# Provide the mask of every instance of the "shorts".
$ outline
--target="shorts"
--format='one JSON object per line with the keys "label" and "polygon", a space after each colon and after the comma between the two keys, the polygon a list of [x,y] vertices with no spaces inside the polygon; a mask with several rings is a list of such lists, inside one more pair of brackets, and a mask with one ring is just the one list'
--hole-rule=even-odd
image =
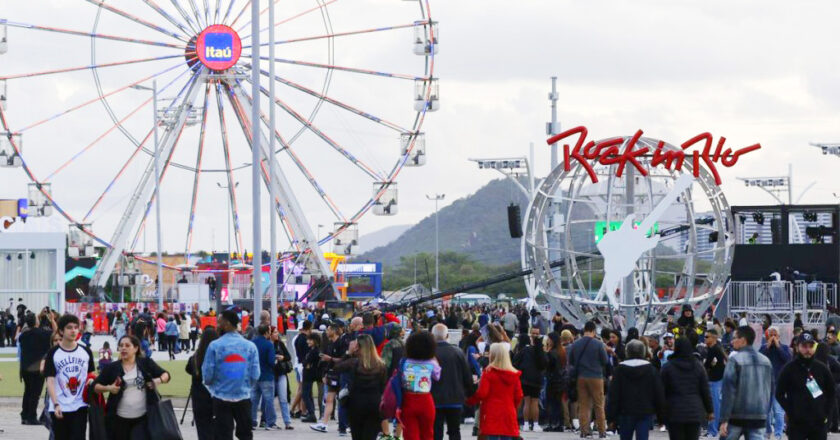
{"label": "shorts", "polygon": [[522,384],[522,388],[524,397],[539,398],[541,389],[539,386],[530,385],[526,384]]}

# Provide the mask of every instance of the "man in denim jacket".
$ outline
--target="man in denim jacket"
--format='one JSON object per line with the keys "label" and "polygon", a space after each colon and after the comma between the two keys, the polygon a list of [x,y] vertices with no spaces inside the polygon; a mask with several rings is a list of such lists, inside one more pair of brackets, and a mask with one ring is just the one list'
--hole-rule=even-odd
{"label": "man in denim jacket", "polygon": [[218,329],[224,334],[208,346],[202,367],[203,380],[213,399],[214,426],[217,440],[232,440],[235,422],[236,437],[240,440],[251,440],[253,436],[251,428],[251,391],[260,377],[260,369],[257,349],[255,345],[241,336],[236,330],[240,319],[234,310],[225,310],[218,319]]}
{"label": "man in denim jacket", "polygon": [[731,357],[724,370],[720,416],[722,422],[719,430],[721,438],[736,440],[742,435],[748,440],[763,440],[763,433],[773,394],[773,368],[769,359],[755,350],[752,346],[755,340],[755,332],[750,326],[742,326],[737,329],[732,340],[732,347],[738,352]]}

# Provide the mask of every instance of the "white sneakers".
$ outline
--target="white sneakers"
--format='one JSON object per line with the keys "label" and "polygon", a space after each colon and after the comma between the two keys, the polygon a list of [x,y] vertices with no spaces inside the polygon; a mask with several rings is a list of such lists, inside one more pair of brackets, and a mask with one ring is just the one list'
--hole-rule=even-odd
{"label": "white sneakers", "polygon": [[318,424],[310,425],[310,427],[312,430],[324,433],[328,433],[327,425],[326,425],[322,423],[316,423]]}

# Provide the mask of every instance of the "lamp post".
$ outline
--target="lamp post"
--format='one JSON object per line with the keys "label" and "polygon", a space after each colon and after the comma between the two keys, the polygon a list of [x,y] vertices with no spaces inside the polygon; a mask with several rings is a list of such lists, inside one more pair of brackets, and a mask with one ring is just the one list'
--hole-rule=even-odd
{"label": "lamp post", "polygon": [[[232,202],[230,199],[227,204],[228,208],[227,223],[227,248],[228,268],[230,268],[231,256],[231,219],[232,215],[231,206]],[[230,197],[231,190],[237,188],[240,182],[234,182],[232,189],[229,185],[223,185],[217,182],[217,186],[227,192],[229,199]],[[216,298],[216,309],[217,313],[221,313],[221,287],[219,287],[217,292],[215,292]]]}
{"label": "lamp post", "polygon": [[[262,159],[262,152],[260,122],[261,118],[260,105],[261,84],[260,79],[260,4],[259,0],[255,0],[251,2],[252,62],[252,95],[253,99],[251,119],[252,175],[252,197],[253,271],[254,305],[253,310],[254,319],[259,319],[262,307],[262,280],[261,276],[262,268],[261,221],[260,178]],[[269,23],[269,27],[273,28],[273,23]]]}
{"label": "lamp post", "polygon": [[426,195],[426,199],[435,201],[435,290],[439,292],[439,232],[438,209],[438,202],[444,199],[445,194],[435,194],[434,196]]}
{"label": "lamp post", "polygon": [[133,89],[151,91],[153,95],[153,113],[154,159],[155,185],[153,198],[155,202],[156,231],[157,247],[157,281],[158,306],[161,311],[163,308],[163,282],[162,259],[162,243],[161,232],[160,209],[160,199],[159,184],[160,180],[159,159],[158,123],[157,110],[157,91],[156,80],[153,80],[151,88],[145,86],[137,85],[132,86]]}

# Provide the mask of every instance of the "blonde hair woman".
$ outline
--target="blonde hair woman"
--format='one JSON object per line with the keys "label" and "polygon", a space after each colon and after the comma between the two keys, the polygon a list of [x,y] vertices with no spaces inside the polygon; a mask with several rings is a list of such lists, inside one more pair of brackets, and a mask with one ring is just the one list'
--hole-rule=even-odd
{"label": "blonde hair woman", "polygon": [[384,363],[377,353],[372,337],[366,334],[359,334],[350,344],[348,351],[351,357],[337,364],[335,368],[336,372],[348,372],[353,376],[352,385],[348,394],[346,403],[349,413],[351,435],[353,440],[375,440],[380,430],[382,418],[379,413],[379,404],[387,382],[386,368]]}
{"label": "blonde hair woman", "polygon": [[466,401],[468,405],[480,404],[480,436],[484,437],[489,436],[500,439],[519,439],[519,426],[517,420],[517,409],[523,398],[523,394],[520,379],[520,372],[513,367],[510,357],[510,345],[506,343],[493,343],[490,348],[490,361],[479,383],[478,391]]}

